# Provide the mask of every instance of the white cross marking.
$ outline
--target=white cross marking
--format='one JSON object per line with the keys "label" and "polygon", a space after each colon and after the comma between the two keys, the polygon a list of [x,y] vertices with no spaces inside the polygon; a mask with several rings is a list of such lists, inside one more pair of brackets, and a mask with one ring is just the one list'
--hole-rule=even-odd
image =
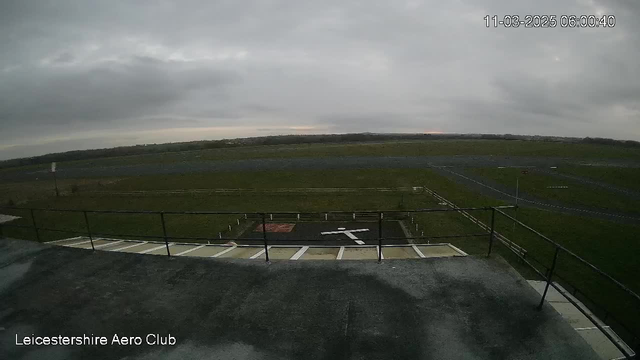
{"label": "white cross marking", "polygon": [[367,232],[370,230],[368,229],[361,229],[347,230],[344,228],[338,228],[338,231],[333,231],[321,232],[321,235],[343,234],[344,234],[351,239],[354,240],[355,243],[359,245],[365,245],[364,241],[360,240],[352,233],[357,232]]}

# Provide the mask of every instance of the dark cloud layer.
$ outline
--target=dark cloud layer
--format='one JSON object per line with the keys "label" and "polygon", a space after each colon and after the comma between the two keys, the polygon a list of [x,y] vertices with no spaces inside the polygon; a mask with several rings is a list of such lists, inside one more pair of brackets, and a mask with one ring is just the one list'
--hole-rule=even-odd
{"label": "dark cloud layer", "polygon": [[[600,1],[596,0],[511,2],[507,0],[469,1],[280,1],[276,0],[92,1],[83,0],[35,1],[7,0],[0,2],[0,126],[0,159],[46,152],[137,143],[289,133],[425,131],[511,133],[577,136],[598,136],[640,140],[640,126],[640,5],[635,1]],[[531,29],[485,28],[484,15],[535,14],[615,14],[618,23],[611,29]]]}

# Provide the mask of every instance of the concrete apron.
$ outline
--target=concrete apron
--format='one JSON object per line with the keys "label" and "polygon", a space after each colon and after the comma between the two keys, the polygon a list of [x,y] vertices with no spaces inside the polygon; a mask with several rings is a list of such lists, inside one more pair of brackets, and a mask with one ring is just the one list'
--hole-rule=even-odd
{"label": "concrete apron", "polygon": [[[313,260],[378,260],[378,246],[368,245],[359,246],[355,245],[343,246],[294,245],[290,246],[280,245],[268,246],[269,260],[277,261],[282,260],[302,261]],[[169,242],[169,250],[172,256],[224,258],[238,259],[265,260],[266,256],[264,246],[260,245],[220,244],[194,244]],[[406,244],[382,246],[382,259],[416,259],[436,257],[443,257],[466,256],[466,253],[447,243],[440,244]],[[92,240],[96,250],[100,250],[150,255],[167,256],[166,244],[158,241],[139,241],[116,239],[99,238]],[[51,242],[51,245],[55,245],[92,250],[90,239],[85,236]]]}

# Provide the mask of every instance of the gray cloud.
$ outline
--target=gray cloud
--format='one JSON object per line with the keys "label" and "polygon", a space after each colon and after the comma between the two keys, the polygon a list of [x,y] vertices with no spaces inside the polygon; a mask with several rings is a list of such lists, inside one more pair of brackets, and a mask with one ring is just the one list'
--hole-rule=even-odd
{"label": "gray cloud", "polygon": [[69,52],[64,52],[60,54],[51,59],[51,62],[57,64],[62,64],[71,63],[75,59],[73,55]]}
{"label": "gray cloud", "polygon": [[[153,2],[62,0],[57,2],[5,0],[0,11],[0,141],[0,158],[31,155],[50,151],[146,141],[171,141],[171,129],[202,128],[208,131],[181,132],[178,141],[203,136],[218,138],[273,132],[290,132],[423,131],[507,133],[588,136],[640,139],[640,23],[640,6],[636,1],[544,0],[529,4],[504,0],[439,2],[415,0],[399,1],[214,1],[194,0]],[[527,14],[614,14],[618,22],[612,29],[531,29],[485,28],[484,15]]]}
{"label": "gray cloud", "polygon": [[106,62],[90,68],[52,70],[44,69],[28,69],[12,71],[4,76],[0,86],[0,121],[9,132],[23,128],[36,132],[39,127],[52,128],[87,124],[92,126],[131,119],[144,116],[157,116],[165,114],[183,101],[187,100],[192,92],[206,93],[212,96],[211,102],[221,98],[225,87],[238,80],[236,75],[213,69],[192,68],[146,58],[135,58],[125,62]]}

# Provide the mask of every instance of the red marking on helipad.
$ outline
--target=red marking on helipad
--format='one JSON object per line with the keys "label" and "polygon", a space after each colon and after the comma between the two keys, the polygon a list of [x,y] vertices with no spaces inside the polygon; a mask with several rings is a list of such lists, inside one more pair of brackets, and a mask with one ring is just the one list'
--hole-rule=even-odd
{"label": "red marking on helipad", "polygon": [[[281,233],[287,233],[292,231],[295,225],[296,224],[283,224],[273,223],[269,223],[265,225],[266,231],[266,232]],[[254,230],[254,232],[262,232],[263,228],[262,224],[258,224]]]}

